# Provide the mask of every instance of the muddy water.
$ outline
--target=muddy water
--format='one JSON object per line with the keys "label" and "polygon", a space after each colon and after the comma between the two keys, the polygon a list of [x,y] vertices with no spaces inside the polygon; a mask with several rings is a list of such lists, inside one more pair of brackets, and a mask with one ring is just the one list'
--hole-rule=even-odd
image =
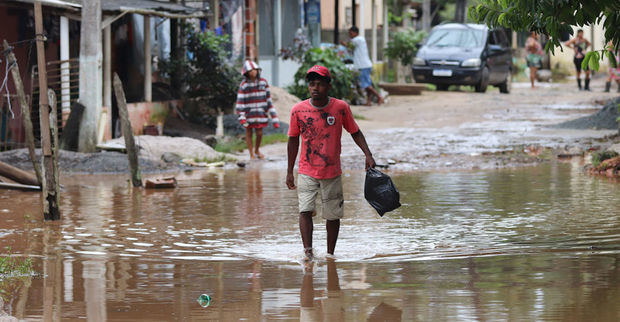
{"label": "muddy water", "polygon": [[[10,247],[13,254],[29,256],[41,276],[1,281],[4,312],[21,319],[70,320],[78,319],[99,320],[299,320],[313,321],[368,320],[579,320],[616,321],[620,315],[620,187],[617,182],[581,175],[579,163],[555,163],[529,168],[471,172],[393,173],[393,178],[400,189],[403,207],[380,219],[362,199],[363,173],[351,172],[344,174],[346,213],[336,251],[336,262],[325,259],[325,236],[323,220],[315,220],[314,244],[318,259],[311,274],[303,274],[296,211],[296,194],[285,189],[283,171],[232,170],[178,174],[179,186],[176,190],[148,191],[130,189],[123,177],[66,177],[62,203],[63,221],[46,224],[38,218],[39,194],[10,191],[0,191],[0,243]],[[195,301],[203,292],[213,297],[210,306],[203,308]]]}

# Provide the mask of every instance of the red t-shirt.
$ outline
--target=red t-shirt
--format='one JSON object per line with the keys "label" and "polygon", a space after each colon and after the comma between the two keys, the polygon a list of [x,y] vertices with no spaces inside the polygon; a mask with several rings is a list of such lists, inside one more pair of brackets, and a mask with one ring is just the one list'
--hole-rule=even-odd
{"label": "red t-shirt", "polygon": [[301,135],[301,151],[298,172],[318,179],[328,179],[336,177],[342,173],[340,160],[342,127],[352,134],[358,132],[359,128],[353,117],[350,107],[346,102],[334,98],[330,98],[328,105],[322,108],[318,108],[311,105],[310,100],[305,100],[295,105],[292,109],[288,135],[293,138]]}

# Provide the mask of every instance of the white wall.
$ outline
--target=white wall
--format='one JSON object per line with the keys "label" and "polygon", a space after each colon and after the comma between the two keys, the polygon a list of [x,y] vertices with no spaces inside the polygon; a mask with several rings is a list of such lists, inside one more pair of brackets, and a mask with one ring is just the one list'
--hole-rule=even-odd
{"label": "white wall", "polygon": [[[299,63],[289,60],[284,60],[278,56],[278,59],[279,66],[276,66],[275,57],[273,56],[261,56],[258,62],[262,69],[261,76],[267,80],[271,86],[285,87],[294,83],[294,76],[301,65]],[[277,76],[276,73],[276,68],[278,69]]]}

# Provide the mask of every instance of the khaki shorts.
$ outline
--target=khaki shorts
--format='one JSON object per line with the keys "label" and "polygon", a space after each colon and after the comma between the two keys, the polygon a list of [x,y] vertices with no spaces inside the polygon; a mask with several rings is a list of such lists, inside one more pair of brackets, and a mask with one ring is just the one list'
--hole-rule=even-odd
{"label": "khaki shorts", "polygon": [[343,218],[344,213],[343,202],[343,192],[341,176],[330,179],[316,179],[303,174],[298,174],[298,188],[299,212],[311,212],[315,211],[315,204],[317,195],[320,191],[321,197],[321,207],[322,217],[327,220],[335,220]]}

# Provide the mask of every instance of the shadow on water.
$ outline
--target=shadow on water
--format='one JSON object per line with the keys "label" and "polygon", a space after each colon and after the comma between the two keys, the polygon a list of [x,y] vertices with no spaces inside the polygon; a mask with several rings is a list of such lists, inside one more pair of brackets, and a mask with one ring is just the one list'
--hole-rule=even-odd
{"label": "shadow on water", "polygon": [[[313,321],[357,320],[437,320],[472,319],[583,320],[614,321],[620,312],[617,302],[620,295],[620,195],[617,183],[582,175],[578,163],[553,163],[535,167],[492,171],[391,174],[401,193],[402,208],[381,218],[363,200],[363,172],[345,173],[345,213],[334,261],[325,259],[325,233],[322,219],[315,220],[314,242],[318,258],[312,274],[305,274],[300,263],[302,256],[295,191],[286,190],[283,171],[228,170],[178,174],[179,188],[168,190],[132,190],[123,177],[66,177],[62,200],[63,221],[43,223],[39,215],[39,193],[0,191],[0,240],[14,254],[30,257],[41,276],[2,280],[0,284],[4,312],[19,319],[158,320],[232,320],[301,319]],[[204,292],[214,299],[206,309],[195,300]]]}

